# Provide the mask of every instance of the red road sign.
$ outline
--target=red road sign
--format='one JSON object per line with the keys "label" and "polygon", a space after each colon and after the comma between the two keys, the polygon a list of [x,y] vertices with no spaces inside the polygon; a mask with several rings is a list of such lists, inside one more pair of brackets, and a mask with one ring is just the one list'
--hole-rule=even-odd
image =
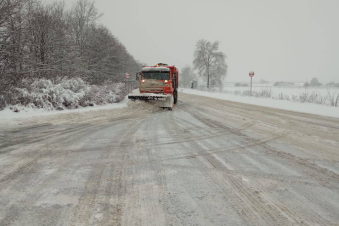
{"label": "red road sign", "polygon": [[125,78],[127,79],[131,78],[131,74],[129,73],[125,73]]}
{"label": "red road sign", "polygon": [[256,74],[252,71],[250,73],[249,71],[249,76],[252,77]]}

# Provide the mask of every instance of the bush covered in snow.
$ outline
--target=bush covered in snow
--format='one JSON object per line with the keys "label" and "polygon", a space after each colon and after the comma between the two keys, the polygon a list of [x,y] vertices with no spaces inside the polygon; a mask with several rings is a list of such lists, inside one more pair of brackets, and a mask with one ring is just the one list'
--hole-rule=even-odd
{"label": "bush covered in snow", "polygon": [[[252,96],[256,97],[271,98],[272,96],[272,92],[271,88],[267,87],[263,87],[259,90],[253,90],[252,92]],[[231,93],[237,95],[245,96],[249,96],[251,95],[250,90],[246,89],[246,90],[239,91],[241,90],[236,90],[232,92],[231,92],[227,90],[223,92],[227,93]]]}
{"label": "bush covered in snow", "polygon": [[87,106],[100,105],[108,103],[115,103],[119,102],[124,99],[124,97],[128,94],[130,90],[126,87],[126,84],[122,83],[109,83],[100,86],[96,85],[91,85],[89,90],[81,101],[81,106]]}
{"label": "bush covered in snow", "polygon": [[[106,84],[100,86],[96,85],[90,85],[82,80],[81,78],[64,78],[53,81],[45,79],[36,79],[32,81],[28,80],[23,80],[19,88],[13,88],[11,98],[8,103],[13,111],[19,111],[22,107],[37,108],[42,108],[48,110],[55,110],[72,109],[82,107],[98,105],[110,103],[116,103],[121,101],[128,94],[129,90],[124,83],[118,83],[106,82]],[[0,108],[2,103],[0,98]]]}

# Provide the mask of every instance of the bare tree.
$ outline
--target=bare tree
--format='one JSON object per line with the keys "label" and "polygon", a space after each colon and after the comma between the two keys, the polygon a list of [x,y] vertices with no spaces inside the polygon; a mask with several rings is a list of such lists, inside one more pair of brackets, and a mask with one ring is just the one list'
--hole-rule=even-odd
{"label": "bare tree", "polygon": [[13,86],[21,79],[18,78],[22,76],[21,72],[23,69],[23,60],[24,38],[25,16],[25,8],[27,1],[25,0],[0,0],[0,87],[0,93],[4,93]]}
{"label": "bare tree", "polygon": [[85,50],[88,39],[88,37],[91,27],[95,26],[95,25],[97,21],[102,15],[98,11],[95,5],[94,1],[86,0],[78,0],[76,4],[74,5],[70,15],[70,21],[73,32],[74,32],[76,44],[80,47],[81,53]]}
{"label": "bare tree", "polygon": [[196,47],[194,54],[194,59],[193,63],[194,65],[194,69],[198,69],[200,76],[207,80],[207,88],[209,89],[211,84],[212,87],[219,85],[222,86],[222,80],[226,77],[227,73],[226,55],[222,51],[218,51],[219,47],[219,43],[217,40],[213,43],[203,39],[202,39],[197,42]]}

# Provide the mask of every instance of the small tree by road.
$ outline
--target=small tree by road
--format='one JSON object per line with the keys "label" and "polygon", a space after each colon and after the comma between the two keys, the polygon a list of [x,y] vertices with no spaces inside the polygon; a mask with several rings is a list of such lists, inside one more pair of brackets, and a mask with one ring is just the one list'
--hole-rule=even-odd
{"label": "small tree by road", "polygon": [[179,75],[180,82],[179,84],[183,87],[190,87],[191,83],[191,81],[195,79],[195,74],[191,67],[191,66],[186,65],[181,71],[180,76]]}
{"label": "small tree by road", "polygon": [[312,78],[312,80],[310,82],[310,86],[320,86],[323,85],[319,82],[317,78]]}
{"label": "small tree by road", "polygon": [[322,86],[322,85],[318,80],[317,78],[312,78],[312,79],[309,84],[307,81],[304,85],[304,87],[315,87]]}
{"label": "small tree by road", "polygon": [[222,51],[218,51],[219,49],[219,44],[218,40],[213,43],[203,39],[202,39],[197,42],[196,47],[194,54],[194,59],[193,63],[194,65],[194,69],[198,70],[199,74],[207,83],[207,88],[219,86],[222,87],[222,80],[226,77],[227,73],[226,55]]}

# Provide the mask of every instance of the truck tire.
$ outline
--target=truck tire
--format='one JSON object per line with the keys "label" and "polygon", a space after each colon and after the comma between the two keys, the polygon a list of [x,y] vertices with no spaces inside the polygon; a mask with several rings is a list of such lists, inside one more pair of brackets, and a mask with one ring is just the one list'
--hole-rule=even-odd
{"label": "truck tire", "polygon": [[177,104],[178,98],[178,94],[176,89],[173,93],[174,100],[174,104]]}

